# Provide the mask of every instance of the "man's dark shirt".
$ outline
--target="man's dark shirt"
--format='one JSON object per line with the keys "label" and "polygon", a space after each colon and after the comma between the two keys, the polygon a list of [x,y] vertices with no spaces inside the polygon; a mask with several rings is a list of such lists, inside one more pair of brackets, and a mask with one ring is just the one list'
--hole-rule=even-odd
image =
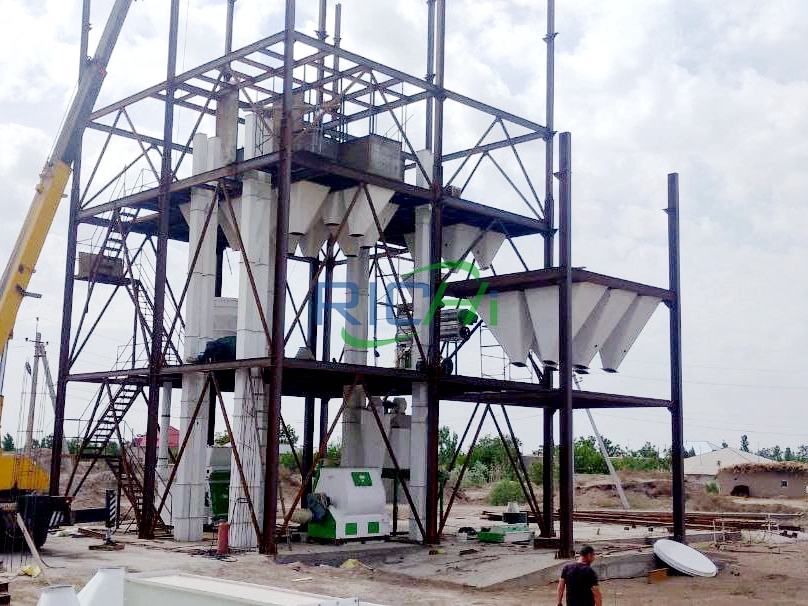
{"label": "man's dark shirt", "polygon": [[566,582],[567,606],[594,606],[595,604],[592,588],[598,585],[598,579],[596,574],[590,566],[579,562],[566,565],[562,570],[561,577]]}

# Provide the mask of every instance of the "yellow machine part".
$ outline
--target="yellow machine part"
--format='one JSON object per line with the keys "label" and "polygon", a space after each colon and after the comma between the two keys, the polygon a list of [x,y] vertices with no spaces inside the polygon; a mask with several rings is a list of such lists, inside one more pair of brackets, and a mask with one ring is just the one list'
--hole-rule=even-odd
{"label": "yellow machine part", "polygon": [[67,183],[71,174],[71,167],[63,161],[58,161],[46,167],[36,188],[36,192],[2,279],[0,286],[0,356],[8,339],[12,336],[14,325],[18,311]]}
{"label": "yellow machine part", "polygon": [[28,492],[32,491],[46,493],[49,489],[49,474],[32,460],[24,455],[2,453],[0,457],[0,491],[9,491],[15,488]]}

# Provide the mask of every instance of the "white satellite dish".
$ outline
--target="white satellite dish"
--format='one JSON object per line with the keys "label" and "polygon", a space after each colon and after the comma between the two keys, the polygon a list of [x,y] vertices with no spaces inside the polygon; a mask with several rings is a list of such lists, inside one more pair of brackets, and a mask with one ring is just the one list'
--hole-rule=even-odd
{"label": "white satellite dish", "polygon": [[717,568],[713,562],[704,555],[696,550],[678,542],[666,539],[663,539],[656,542],[653,547],[654,554],[671,567],[678,571],[692,576],[713,577],[717,575]]}

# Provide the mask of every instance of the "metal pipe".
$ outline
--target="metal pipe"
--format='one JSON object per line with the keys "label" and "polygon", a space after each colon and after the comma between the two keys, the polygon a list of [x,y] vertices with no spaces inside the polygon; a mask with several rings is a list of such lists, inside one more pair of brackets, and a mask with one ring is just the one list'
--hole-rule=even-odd
{"label": "metal pipe", "polygon": [[180,0],[172,0],[170,17],[163,141],[160,189],[158,198],[159,228],[156,259],[153,311],[152,346],[150,354],[148,408],[145,454],[142,510],[140,518],[139,536],[143,539],[152,539],[155,525],[154,510],[156,479],[158,421],[160,406],[161,370],[164,363],[162,347],[165,317],[165,301],[168,241],[170,225],[170,187],[173,180],[172,159],[174,112],[174,100],[176,89],[176,74]]}
{"label": "metal pipe", "polygon": [[286,0],[285,36],[284,45],[284,69],[281,128],[280,161],[277,179],[278,197],[274,280],[271,358],[273,365],[270,372],[267,448],[266,459],[262,553],[274,555],[278,552],[275,538],[276,530],[278,478],[278,436],[281,404],[284,355],[284,330],[286,295],[288,232],[290,197],[292,180],[292,138],[293,83],[295,24],[295,0]]}
{"label": "metal pipe", "polygon": [[[62,443],[64,439],[64,424],[67,384],[70,370],[70,340],[72,325],[75,262],[77,247],[77,215],[81,202],[81,163],[84,128],[82,124],[75,133],[74,143],[76,152],[73,164],[73,172],[70,197],[66,259],[61,331],[55,407],[54,411],[53,442],[50,473],[50,483],[49,494],[54,497],[60,494]],[[88,63],[91,0],[83,0],[81,27],[79,73],[80,79]],[[5,351],[2,365],[5,365]]]}
{"label": "metal pipe", "polygon": [[571,557],[574,552],[573,523],[572,516],[574,493],[573,436],[573,379],[572,356],[572,297],[571,220],[571,133],[561,133],[560,138],[559,169],[559,259],[563,272],[563,278],[560,284],[559,299],[559,386],[561,398],[560,416],[560,557]]}
{"label": "metal pipe", "polygon": [[[428,83],[433,84],[435,76],[434,70],[435,66],[435,4],[436,0],[427,0],[428,7],[427,48],[427,68],[426,79]],[[426,124],[425,147],[428,150],[432,150],[434,100],[431,94],[426,97]]]}
{"label": "metal pipe", "polygon": [[682,391],[683,386],[682,371],[680,274],[679,221],[679,185],[677,173],[668,174],[668,207],[666,211],[668,218],[669,278],[669,290],[676,296],[669,302],[670,316],[670,355],[672,438],[671,455],[673,516],[674,540],[686,542],[685,515],[684,457],[684,445]]}

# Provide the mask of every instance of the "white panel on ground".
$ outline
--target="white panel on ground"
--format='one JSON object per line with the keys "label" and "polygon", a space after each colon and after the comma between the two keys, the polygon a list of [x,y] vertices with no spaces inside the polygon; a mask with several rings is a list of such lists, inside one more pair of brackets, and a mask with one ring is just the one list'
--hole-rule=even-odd
{"label": "white panel on ground", "polygon": [[495,231],[487,231],[481,240],[473,247],[473,252],[476,263],[480,269],[489,269],[497,253],[505,240],[505,234]]}
{"label": "white panel on ground", "polygon": [[558,362],[558,325],[559,291],[558,285],[538,288],[526,289],[524,293],[532,324],[534,334],[535,344],[538,348],[536,352],[543,364],[554,367]]}
{"label": "white panel on ground", "polygon": [[477,310],[484,320],[499,344],[503,348],[511,363],[524,366],[526,362],[528,353],[534,340],[530,314],[522,291],[509,291],[500,293],[495,297],[487,293],[482,296]]}
{"label": "white panel on ground", "polygon": [[168,572],[161,574],[128,575],[125,582],[125,594],[127,606],[161,606],[168,603],[174,606],[239,606],[249,604],[255,606],[379,606],[359,601],[358,598],[337,598],[254,584],[215,578]]}
{"label": "white panel on ground", "polygon": [[636,297],[636,293],[617,289],[608,289],[577,334],[573,342],[573,365],[583,369],[587,368],[605,341],[615,328]]}
{"label": "white panel on ground", "polygon": [[471,250],[472,245],[481,233],[480,229],[471,225],[461,224],[455,224],[443,228],[443,247],[442,256],[444,260],[451,261],[459,261],[464,259],[466,254]]}
{"label": "white panel on ground", "polygon": [[37,606],[80,606],[76,593],[73,587],[68,585],[54,585],[44,589],[37,602]]}
{"label": "white panel on ground", "polygon": [[637,296],[620,320],[614,330],[601,347],[600,352],[603,369],[608,372],[616,372],[623,360],[661,301],[661,299],[647,296]]}
{"label": "white panel on ground", "polygon": [[77,595],[80,606],[124,606],[124,590],[125,568],[101,568],[96,573]]}

